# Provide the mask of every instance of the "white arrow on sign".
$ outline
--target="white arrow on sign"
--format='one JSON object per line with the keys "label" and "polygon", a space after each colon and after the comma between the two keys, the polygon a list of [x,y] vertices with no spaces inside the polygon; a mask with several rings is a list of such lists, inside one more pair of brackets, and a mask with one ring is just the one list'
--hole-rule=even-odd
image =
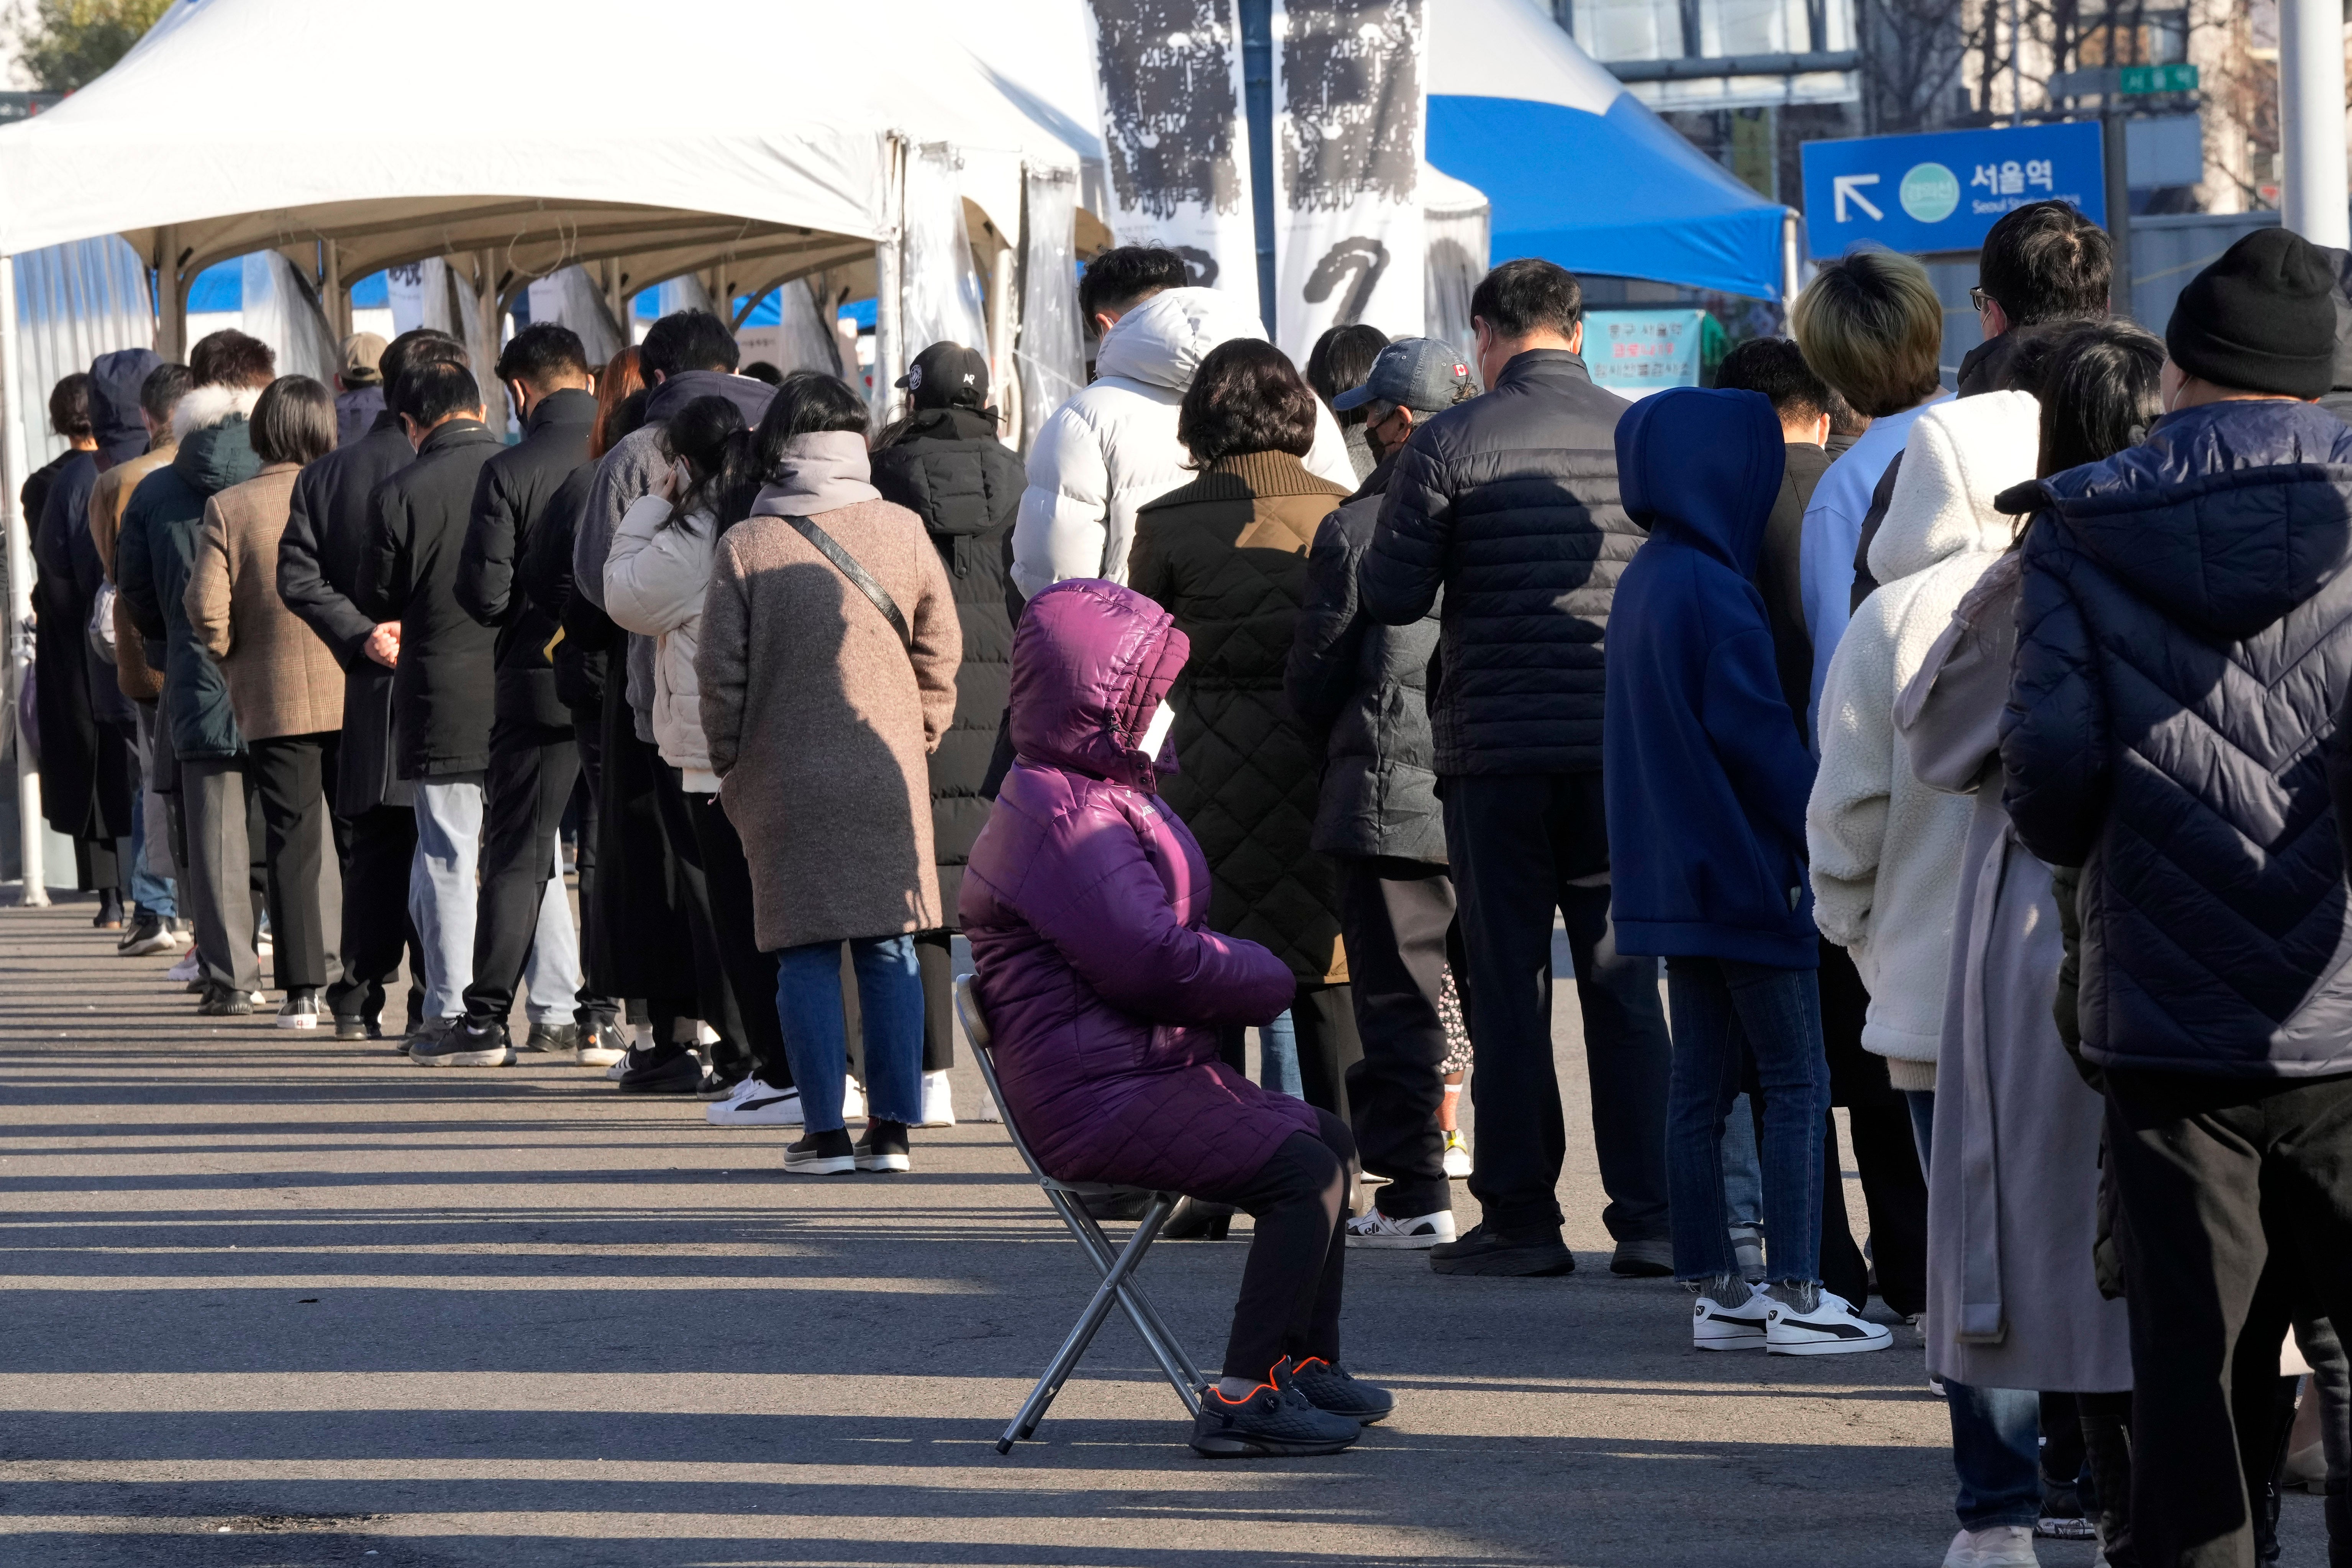
{"label": "white arrow on sign", "polygon": [[1835,221],[1842,224],[1848,221],[1847,205],[1849,199],[1874,220],[1884,221],[1884,213],[1860,192],[1858,187],[1880,183],[1880,175],[1874,174],[1835,175],[1832,182],[1835,205]]}

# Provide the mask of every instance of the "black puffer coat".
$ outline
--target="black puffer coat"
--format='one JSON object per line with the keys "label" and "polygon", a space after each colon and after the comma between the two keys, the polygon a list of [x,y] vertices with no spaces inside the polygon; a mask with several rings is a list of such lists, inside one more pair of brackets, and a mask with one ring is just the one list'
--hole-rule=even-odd
{"label": "black puffer coat", "polygon": [[1604,696],[1603,636],[1617,580],[1645,536],[1621,505],[1613,432],[1628,403],[1592,384],[1580,354],[1533,350],[1511,359],[1489,393],[1432,418],[1413,432],[1397,466],[1360,577],[1365,608],[1377,621],[1406,626],[1426,616],[1443,590],[1441,679],[1431,703],[1438,773],[1549,773],[1600,770]]}
{"label": "black puffer coat", "polygon": [[950,407],[918,412],[898,439],[871,454],[872,481],[884,499],[917,511],[945,562],[962,632],[963,658],[958,670],[954,721],[929,761],[935,861],[943,909],[950,929],[960,929],[959,899],[964,864],[992,805],[983,791],[1000,725],[1009,702],[1012,634],[1022,603],[1010,584],[1011,533],[1026,480],[1022,459],[997,438],[994,413]]}
{"label": "black puffer coat", "polygon": [[1259,942],[1285,960],[1302,984],[1343,983],[1349,978],[1339,937],[1336,868],[1310,843],[1318,805],[1320,751],[1283,697],[1283,679],[1305,595],[1307,554],[1318,525],[1345,493],[1286,453],[1266,451],[1222,458],[1197,479],[1139,510],[1129,563],[1130,585],[1168,610],[1191,641],[1191,657],[1170,693],[1179,770],[1162,781],[1162,798],[1195,836],[1213,876],[1209,923],[1214,930]]}
{"label": "black puffer coat", "polygon": [[2352,910],[2325,763],[2352,672],[2352,430],[2315,405],[2264,400],[2209,405],[2166,416],[2140,446],[2002,497],[2039,500],[2025,551],[2019,644],[2001,743],[2008,813],[2025,845],[2046,862],[2080,866],[2082,1053],[2101,1066],[2248,1078],[2303,1078],[2352,1070]]}
{"label": "black puffer coat", "polygon": [[574,592],[573,549],[577,525],[593,489],[598,463],[589,458],[573,468],[550,500],[516,566],[516,583],[536,606],[561,626],[563,635],[555,644],[552,658],[556,697],[572,712],[575,725],[584,722],[593,729],[601,712],[608,658],[614,650],[625,648],[627,636],[586,595]]}
{"label": "black puffer coat", "polygon": [[370,498],[373,519],[353,601],[363,614],[401,623],[401,647],[394,677],[399,776],[411,781],[486,769],[494,710],[495,634],[463,611],[454,584],[483,465],[505,448],[484,424],[458,417],[435,428],[417,448],[416,460],[380,484]]}
{"label": "black puffer coat", "polygon": [[1448,857],[1436,789],[1426,686],[1439,638],[1438,611],[1403,627],[1382,626],[1363,613],[1358,588],[1361,559],[1370,544],[1396,458],[1393,451],[1376,465],[1358,492],[1323,521],[1316,534],[1308,560],[1304,605],[1285,673],[1285,692],[1292,710],[1326,748],[1312,846],[1325,854],[1394,858],[1444,865]]}
{"label": "black puffer coat", "polygon": [[593,393],[567,389],[549,395],[532,409],[522,441],[493,456],[482,468],[455,583],[457,602],[478,624],[497,628],[495,725],[499,733],[571,729],[571,710],[560,698],[549,646],[560,626],[557,617],[545,612],[517,583],[518,568],[553,499],[576,468],[583,463],[598,409]]}

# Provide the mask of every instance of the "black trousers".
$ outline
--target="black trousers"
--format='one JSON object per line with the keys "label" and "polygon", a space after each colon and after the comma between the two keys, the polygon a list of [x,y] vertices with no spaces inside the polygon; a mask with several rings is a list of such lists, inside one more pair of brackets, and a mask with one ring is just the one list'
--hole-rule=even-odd
{"label": "black trousers", "polygon": [[337,1016],[375,1019],[384,1007],[388,988],[396,983],[404,953],[408,956],[410,979],[405,1015],[411,1026],[422,1020],[422,950],[408,913],[407,890],[416,838],[415,812],[408,805],[380,805],[346,820],[339,838],[342,853],[342,905],[340,937],[341,975],[325,993],[329,1009]]}
{"label": "black trousers", "polygon": [[[2199,1078],[2109,1068],[2105,1076],[2107,1144],[2128,1237],[2124,1258],[2134,1361],[2131,1530],[2142,1563],[2210,1568],[2252,1568],[2255,1542],[2246,1477],[2255,1456],[2242,1453],[2240,1425],[2270,1393],[2284,1310],[2258,1300],[2283,1287],[2273,1263],[2296,1275],[2291,1298],[2337,1323],[2352,1316],[2352,1077],[2294,1080]],[[2246,1335],[2267,1337],[2253,1363],[2267,1359],[2268,1377],[2239,1352]]]}
{"label": "black trousers", "polygon": [[927,1073],[954,1067],[952,942],[954,931],[943,929],[915,933],[913,939],[925,1000],[923,1070]]}
{"label": "black trousers", "polygon": [[328,837],[329,805],[337,769],[340,731],[251,741],[248,783],[260,800],[268,868],[267,895],[273,941],[272,975],[280,990],[321,989],[332,979],[324,921],[321,879]]}
{"label": "black trousers", "polygon": [[653,743],[637,738],[621,676],[617,668],[605,685],[598,809],[597,910],[611,995],[641,999],[660,1039],[666,1039],[676,1020],[696,1016],[696,962],[694,947],[679,901],[678,874],[659,805],[660,782],[667,771]]}
{"label": "black trousers", "polygon": [[[746,1049],[761,1081],[779,1089],[792,1086],[776,1005],[778,958],[775,952],[761,951],[757,944],[751,877],[740,838],[715,794],[680,793],[697,843],[727,1005],[741,1033],[732,1034],[714,1022],[714,1027]],[[719,1015],[705,1013],[706,1021]]]}
{"label": "black trousers", "polygon": [[616,1015],[619,998],[613,985],[613,959],[604,931],[606,921],[597,896],[598,839],[603,783],[603,736],[601,710],[574,710],[573,735],[579,761],[579,782],[574,790],[578,809],[575,861],[577,874],[583,982],[580,1005],[583,1026],[591,1016],[609,1019]]}
{"label": "black trousers", "polygon": [[1344,1193],[1356,1151],[1345,1123],[1328,1110],[1317,1109],[1318,1133],[1293,1132],[1243,1186],[1193,1195],[1233,1205],[1253,1215],[1255,1223],[1222,1374],[1263,1381],[1281,1358],[1337,1360],[1345,1258]]}
{"label": "black trousers", "polygon": [[[1847,1108],[1856,1168],[1860,1174],[1873,1247],[1873,1261],[1866,1264],[1850,1229],[1843,1181],[1825,1179],[1820,1269],[1824,1285],[1857,1305],[1863,1304],[1873,1263],[1881,1297],[1890,1308],[1907,1316],[1925,1310],[1927,1237],[1927,1194],[1906,1101],[1890,1084],[1885,1060],[1860,1045],[1870,997],[1846,950],[1824,940],[1821,942],[1820,990],[1825,1052],[1831,1074],[1831,1104]],[[1842,1171],[1833,1119],[1825,1134],[1825,1173]]]}
{"label": "black trousers", "polygon": [[1581,1011],[1595,1145],[1606,1203],[1602,1221],[1616,1241],[1668,1238],[1664,1124],[1671,1052],[1655,959],[1619,955],[1609,915],[1608,845],[1600,772],[1561,774],[1447,776],[1441,781],[1445,827],[1468,966],[1465,1013],[1477,1058],[1470,1090],[1477,1119],[1478,1157],[1469,1185],[1488,1223],[1504,1231],[1557,1229],[1562,1221],[1555,1193],[1565,1155],[1565,1135],[1551,1041],[1553,910],[1564,918]]}
{"label": "black trousers", "polygon": [[[1302,1099],[1346,1122],[1351,1119],[1348,1089],[1350,1072],[1361,1058],[1361,1046],[1355,1021],[1351,985],[1301,982],[1289,1009],[1299,1068]],[[1236,1071],[1246,1072],[1246,1027],[1235,1026],[1221,1030],[1220,1058]]]}
{"label": "black trousers", "polygon": [[1446,866],[1391,858],[1338,857],[1341,924],[1361,1058],[1346,1074],[1352,1131],[1366,1168],[1389,1178],[1375,1205],[1391,1217],[1409,1218],[1450,1208],[1449,1183],[1443,1170],[1444,1138],[1436,1121],[1444,1093],[1442,1065],[1448,1050],[1437,1008],[1448,963],[1448,938],[1455,915],[1454,889]]}
{"label": "black trousers", "polygon": [[[730,978],[713,914],[704,851],[678,770],[663,763],[656,783],[656,801],[662,826],[668,842],[675,902],[686,926],[690,953],[693,1013],[720,1037],[710,1052],[714,1068],[732,1078],[761,1065],[747,1048],[748,1025]],[[772,1016],[774,993],[772,967],[766,1010]]]}
{"label": "black trousers", "polygon": [[465,1016],[471,1024],[481,1025],[508,1018],[531,951],[547,884],[557,873],[560,827],[578,774],[578,747],[568,731],[530,725],[493,733],[484,784],[484,822],[471,980],[465,993]]}

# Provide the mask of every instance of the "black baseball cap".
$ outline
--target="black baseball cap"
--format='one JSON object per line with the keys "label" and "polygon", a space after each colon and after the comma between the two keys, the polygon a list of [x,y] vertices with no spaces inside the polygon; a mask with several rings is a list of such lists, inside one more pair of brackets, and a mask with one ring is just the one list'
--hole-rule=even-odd
{"label": "black baseball cap", "polygon": [[1428,337],[1398,338],[1381,350],[1364,384],[1331,399],[1334,410],[1348,411],[1376,400],[1401,405],[1420,413],[1434,413],[1452,407],[1471,375],[1467,363],[1454,346]]}
{"label": "black baseball cap", "polygon": [[910,404],[917,408],[960,406],[977,410],[987,406],[990,386],[988,363],[979,353],[950,341],[943,341],[931,344],[916,356],[908,373],[897,380],[895,385],[910,393]]}

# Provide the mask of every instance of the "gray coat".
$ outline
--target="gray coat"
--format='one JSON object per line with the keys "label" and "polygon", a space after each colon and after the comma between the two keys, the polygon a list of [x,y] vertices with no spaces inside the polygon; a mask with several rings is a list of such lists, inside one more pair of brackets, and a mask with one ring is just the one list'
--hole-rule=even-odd
{"label": "gray coat", "polygon": [[1937,1073],[1929,1198],[1927,1365],[1932,1373],[1969,1384],[2064,1392],[2117,1392],[2133,1385],[2126,1303],[2100,1296],[2094,1273],[2102,1100],[2084,1083],[2058,1037],[2051,1006],[2063,948],[2049,869],[2020,843],[2004,808],[1998,731],[2016,638],[2019,558],[2004,556],[1968,595],[1897,703],[1895,716],[1921,783],[1977,800],[1958,879],[1955,936]]}

